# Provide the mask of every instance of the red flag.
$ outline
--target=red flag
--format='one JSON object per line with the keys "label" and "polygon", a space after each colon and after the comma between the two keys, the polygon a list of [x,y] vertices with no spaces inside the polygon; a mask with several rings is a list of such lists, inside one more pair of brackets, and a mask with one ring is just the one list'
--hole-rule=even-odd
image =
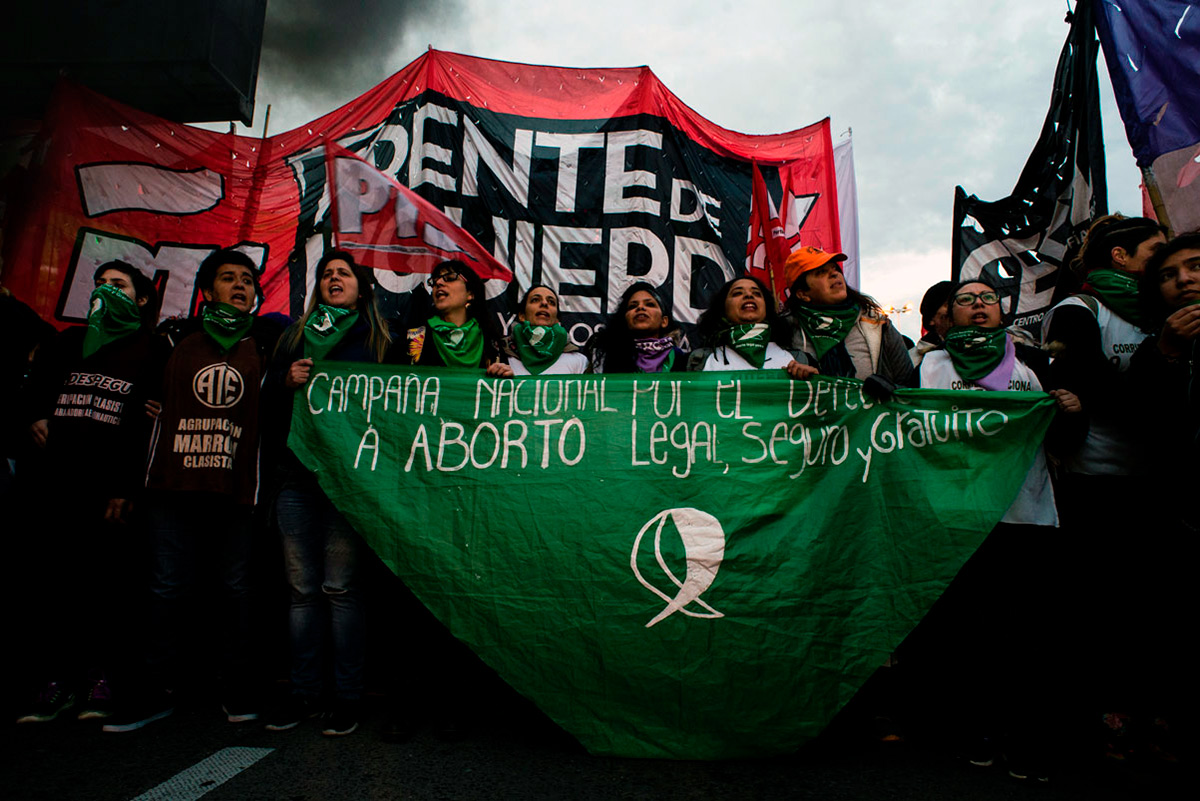
{"label": "red flag", "polygon": [[748,238],[746,271],[749,275],[758,278],[771,287],[776,297],[783,297],[786,286],[784,264],[791,250],[784,234],[784,229],[756,162],[752,162],[752,192],[750,218],[750,234]]}
{"label": "red flag", "polygon": [[352,152],[334,143],[326,144],[326,165],[331,193],[335,245],[353,254],[357,262],[368,267],[410,273],[431,273],[436,265],[445,260],[456,259],[468,265],[484,280],[496,278],[511,282],[513,276],[510,269],[496,259],[468,233],[432,204]]}

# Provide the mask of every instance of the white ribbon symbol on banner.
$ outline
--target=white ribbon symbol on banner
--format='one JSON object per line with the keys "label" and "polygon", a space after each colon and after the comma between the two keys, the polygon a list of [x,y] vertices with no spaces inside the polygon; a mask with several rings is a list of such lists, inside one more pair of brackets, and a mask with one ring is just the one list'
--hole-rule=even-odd
{"label": "white ribbon symbol on banner", "polygon": [[[667,606],[646,624],[647,629],[677,611],[689,616],[701,618],[719,618],[725,616],[700,599],[700,595],[712,585],[724,556],[725,535],[719,521],[713,516],[701,510],[686,507],[665,510],[657,514],[642,527],[635,540],[631,555],[631,568],[638,581],[649,590],[667,602]],[[652,526],[655,526],[654,539],[656,561],[677,590],[673,598],[645,580],[638,567],[638,552],[643,537]],[[684,546],[686,557],[686,573],[684,581],[680,581],[664,560],[661,549],[662,530],[668,518],[672,520]],[[689,611],[686,607],[693,602],[707,610],[708,613]]]}

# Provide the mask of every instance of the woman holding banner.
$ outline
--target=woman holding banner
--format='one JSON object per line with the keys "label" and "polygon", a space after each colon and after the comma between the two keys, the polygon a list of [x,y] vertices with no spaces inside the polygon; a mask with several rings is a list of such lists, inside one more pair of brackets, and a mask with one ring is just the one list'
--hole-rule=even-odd
{"label": "woman holding banner", "polygon": [[847,257],[840,253],[828,253],[816,247],[803,247],[791,253],[785,263],[785,273],[790,289],[786,302],[788,313],[796,326],[796,347],[812,356],[821,374],[862,379],[873,394],[887,396],[897,386],[915,385],[916,374],[904,340],[873,299],[847,286],[840,264]]}
{"label": "woman holding banner", "polygon": [[377,307],[372,270],[356,264],[349,253],[335,250],[327,252],[317,264],[318,284],[304,316],[283,334],[268,374],[265,405],[275,405],[274,428],[264,432],[265,463],[277,465],[277,493],[273,507],[281,535],[286,573],[290,589],[291,693],[271,715],[265,728],[276,731],[290,729],[321,712],[322,668],[328,646],[332,644],[334,673],[333,704],[324,719],[323,735],[344,736],[357,729],[366,655],[364,614],[359,577],[364,542],[321,490],[316,479],[286,447],[294,394],[308,383],[316,360],[328,360],[383,363],[392,360],[392,337]]}
{"label": "woman holding banner", "polygon": [[[467,264],[457,260],[448,260],[435,267],[428,281],[432,310],[421,324],[409,327],[406,334],[407,347],[405,363],[417,366],[442,366],[456,368],[485,368],[496,361],[495,337],[486,310],[486,295],[483,281]],[[511,374],[505,367],[493,373],[502,376]]]}
{"label": "woman holding banner", "polygon": [[697,334],[702,346],[690,354],[687,368],[692,371],[708,371],[782,369],[795,379],[805,379],[818,372],[816,368],[808,364],[806,355],[800,352],[790,352],[784,349],[790,338],[790,329],[777,313],[775,302],[766,286],[757,278],[745,276],[728,281],[713,297],[708,308],[699,318]]}
{"label": "woman holding banner", "polygon": [[681,338],[679,330],[671,328],[671,320],[656,287],[644,281],[638,281],[629,286],[603,329],[595,334],[589,344],[594,371],[598,373],[659,373],[686,370],[687,358],[679,343]]}
{"label": "woman holding banner", "polygon": [[[1044,451],[1040,447],[1020,491],[998,526],[966,564],[922,625],[922,638],[938,652],[930,660],[952,716],[962,716],[955,727],[964,737],[966,759],[979,766],[991,766],[1004,747],[1011,776],[1044,782],[1050,730],[1046,723],[1054,699],[1050,692],[1056,685],[1055,628],[1057,600],[1050,589],[1060,578],[1046,567],[1059,520]],[[943,349],[928,352],[921,363],[920,378],[922,388],[1003,391],[1042,391],[1047,358],[1035,345],[1023,343],[1002,325],[999,293],[987,283],[974,281],[954,286],[949,296],[951,323]],[[1075,413],[1080,410],[1079,398],[1065,389],[1050,390],[1061,412]],[[1008,735],[1003,746],[992,738]]]}
{"label": "woman holding banner", "polygon": [[568,334],[558,320],[558,296],[546,285],[534,285],[524,294],[511,335],[502,340],[500,349],[502,361],[511,368],[513,375],[583,374],[591,370],[587,357],[568,341]]}

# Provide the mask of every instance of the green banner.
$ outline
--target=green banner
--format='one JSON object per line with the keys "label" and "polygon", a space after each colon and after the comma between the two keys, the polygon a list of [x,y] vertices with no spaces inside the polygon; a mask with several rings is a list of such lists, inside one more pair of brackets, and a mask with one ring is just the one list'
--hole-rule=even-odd
{"label": "green banner", "polygon": [[819,732],[917,623],[1013,501],[1053,415],[1053,401],[1043,393],[900,391],[890,403],[873,402],[853,380],[790,381],[781,371],[492,379],[475,372],[318,362],[307,387],[296,394],[290,445],[334,502],[388,565],[452,632],[595,754],[698,759],[762,755],[790,751]]}

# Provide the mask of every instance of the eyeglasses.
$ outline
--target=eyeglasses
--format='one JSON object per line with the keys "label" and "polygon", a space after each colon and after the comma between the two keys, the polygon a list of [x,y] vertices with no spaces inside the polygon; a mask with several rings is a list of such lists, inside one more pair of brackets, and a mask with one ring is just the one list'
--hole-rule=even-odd
{"label": "eyeglasses", "polygon": [[463,277],[461,274],[453,271],[442,271],[426,280],[427,285],[431,288],[435,286],[437,282],[447,283],[451,283],[458,280]]}
{"label": "eyeglasses", "polygon": [[965,292],[955,295],[953,301],[955,305],[965,307],[973,305],[978,300],[987,305],[995,305],[999,303],[1000,297],[998,293],[993,291],[987,291],[978,293]]}

